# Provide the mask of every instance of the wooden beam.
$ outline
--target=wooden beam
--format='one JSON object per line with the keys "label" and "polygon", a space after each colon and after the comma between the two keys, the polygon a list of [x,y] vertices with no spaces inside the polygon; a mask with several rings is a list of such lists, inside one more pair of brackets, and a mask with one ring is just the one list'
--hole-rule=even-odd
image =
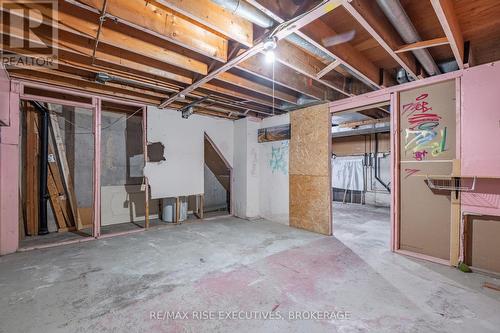
{"label": "wooden beam", "polygon": [[71,211],[75,225],[81,225],[81,219],[78,210],[76,195],[74,189],[68,162],[66,154],[66,148],[63,141],[58,122],[56,114],[50,113],[50,123],[54,141],[55,145],[54,149],[56,154],[58,158],[61,169],[63,184],[67,193],[68,197],[68,201]]}
{"label": "wooden beam", "polygon": [[327,74],[333,70],[342,63],[338,60],[335,60],[329,64],[316,74],[316,78],[320,78]]}
{"label": "wooden beam", "polygon": [[298,104],[297,97],[294,96],[275,89],[274,93],[272,88],[269,87],[236,75],[229,72],[225,72],[218,75],[216,79],[230,84],[250,90],[254,91],[261,94],[271,97],[275,96],[275,98],[292,104],[297,105]]}
{"label": "wooden beam", "polygon": [[389,123],[390,121],[390,117],[385,117],[387,118],[373,119],[358,121],[354,121],[346,122],[339,124],[339,127],[347,128],[346,127],[352,128],[367,125],[371,125],[381,123]]}
{"label": "wooden beam", "polygon": [[249,47],[253,46],[253,24],[242,18],[227,11],[210,0],[153,0],[154,3],[162,5],[175,11],[204,26],[209,28],[214,31],[240,43]]}
{"label": "wooden beam", "polygon": [[39,134],[36,124],[38,116],[37,112],[27,102],[23,102],[25,106],[26,116],[26,151],[25,155],[26,165],[25,164],[26,172],[26,202],[26,233],[30,236],[35,236],[38,234],[39,222],[39,215],[38,211],[39,205],[39,165],[38,161],[39,157]]}
{"label": "wooden beam", "polygon": [[11,69],[9,73],[10,73],[12,77],[51,84],[58,86],[66,87],[80,90],[84,90],[89,93],[104,95],[131,100],[152,105],[159,105],[159,99],[150,97],[131,91],[126,88],[122,89],[99,84],[87,81],[87,80],[70,77],[67,75],[60,75],[63,73],[50,70],[43,70],[40,68],[33,68],[31,69]]}
{"label": "wooden beam", "polygon": [[[105,23],[102,27],[99,42],[119,48],[123,48],[130,52],[133,52],[139,55],[144,56],[193,72],[206,75],[208,66],[202,62],[179,53],[169,50],[168,45],[161,45],[161,42],[168,43],[159,39],[155,43],[151,42],[145,38],[139,38],[140,33],[135,36],[131,35],[132,31],[124,32],[123,29],[118,30],[112,29]],[[99,16],[96,14],[89,15],[89,12],[83,9],[72,6],[68,8],[68,12],[62,11],[65,9],[63,5],[59,6],[58,17],[58,28],[65,31],[94,40],[98,26]],[[28,7],[38,10],[46,17],[53,19],[53,13],[50,8],[32,3]]]}
{"label": "wooden beam", "polygon": [[[168,89],[172,92],[178,91],[181,86],[176,86],[160,80],[165,79],[169,80],[173,78],[177,81],[191,83],[190,79],[153,67],[144,65],[122,58],[113,55],[98,51],[97,54],[99,58],[93,66],[91,63],[91,50],[75,44],[59,41],[65,48],[59,48],[59,59],[55,62],[66,67],[70,67],[89,70],[97,73],[104,71],[115,76],[127,79],[158,86],[154,88]],[[202,86],[207,90],[207,94],[214,92],[225,94],[228,104],[235,97],[250,101],[268,107],[273,107],[272,100],[265,100],[254,95],[242,93],[223,88],[210,84]],[[250,105],[247,107],[243,104],[238,107],[242,112],[248,110],[259,113],[268,114],[262,107]],[[193,91],[193,95],[206,96]],[[26,56],[30,55],[26,49]],[[274,106],[280,108],[279,103]],[[36,41],[32,41],[36,46]],[[219,104],[225,104],[221,101]],[[101,60],[106,59],[106,61]]]}
{"label": "wooden beam", "polygon": [[[218,76],[220,74],[234,67],[260,52],[264,50],[264,42],[259,42],[259,43],[232,59],[222,66],[212,71],[206,76],[196,82],[178,93],[165,99],[161,104],[160,107],[165,107],[184,95],[185,95],[194,90]],[[323,2],[305,15],[299,17],[294,20],[292,24],[277,31],[273,36],[278,40],[283,39],[297,31],[299,29],[307,25],[316,20],[323,15],[329,12],[338,6],[340,0],[330,0]]]}
{"label": "wooden beam", "polygon": [[[330,47],[326,47],[336,56],[334,57],[344,64],[348,64],[350,68],[355,68],[357,72],[362,73],[363,77],[373,85],[378,87],[379,73],[378,67],[357,50],[349,43],[343,43]],[[307,26],[302,29],[302,32],[319,42],[324,38],[333,36],[337,34],[333,29],[324,22],[319,19],[315,24]]]}
{"label": "wooden beam", "polygon": [[[314,23],[302,28],[295,33],[334,59],[340,60],[341,64],[349,69],[362,81],[377,88],[378,86],[378,67],[348,43],[341,44],[334,47],[326,48],[321,44],[321,40],[326,37],[330,37],[337,34],[335,31],[321,20],[314,21]],[[278,1],[268,0],[246,0],[251,4],[271,17],[279,23],[282,23],[287,15]]]}
{"label": "wooden beam", "polygon": [[446,45],[449,44],[447,37],[440,37],[433,39],[424,41],[420,41],[418,42],[405,45],[396,50],[395,53],[399,53],[428,48],[442,45]]}
{"label": "wooden beam", "polygon": [[442,27],[449,42],[455,58],[460,69],[464,69],[464,40],[457,17],[455,12],[453,0],[431,0],[431,3]]}
{"label": "wooden beam", "polygon": [[[326,81],[317,76],[317,73],[325,69],[325,64],[297,46],[286,40],[281,40],[278,45],[275,51],[277,61],[291,69],[312,79],[319,83],[327,89],[332,89],[346,96],[351,96],[350,91],[347,91],[342,83]],[[364,90],[368,91],[370,90],[366,89]]]}
{"label": "wooden beam", "polygon": [[369,0],[343,0],[343,6],[358,22],[386,51],[389,55],[411,75],[414,79],[418,79],[417,74],[417,68],[416,61],[412,54],[406,53],[397,54],[394,50],[404,43],[399,35],[380,9],[375,1]]}
{"label": "wooden beam", "polygon": [[[178,45],[212,58],[223,62],[227,62],[228,41],[219,35],[203,28],[182,16],[177,14],[164,6],[156,6],[151,2],[143,0],[130,0],[124,1],[108,0],[106,13],[106,17],[113,20],[169,41]],[[80,0],[80,2],[73,1],[69,2],[78,6],[98,14],[104,0]]]}
{"label": "wooden beam", "polygon": [[[274,63],[274,82],[279,85],[301,93],[314,99],[321,100],[327,99],[324,89],[314,86],[309,79],[303,76],[299,75],[294,71],[278,63]],[[270,81],[273,82],[273,64],[268,64],[262,54],[258,54],[237,65],[237,68]]]}
{"label": "wooden beam", "polygon": [[[228,88],[217,85],[215,81],[211,81],[213,82],[205,83],[201,88],[200,86],[201,90],[207,89],[206,93],[214,92],[225,95],[227,97],[234,97],[253,102],[259,104],[267,106],[272,108],[273,106],[272,100],[267,99],[263,99],[254,95],[238,91],[232,90]],[[281,108],[280,103],[276,103],[275,108]]]}

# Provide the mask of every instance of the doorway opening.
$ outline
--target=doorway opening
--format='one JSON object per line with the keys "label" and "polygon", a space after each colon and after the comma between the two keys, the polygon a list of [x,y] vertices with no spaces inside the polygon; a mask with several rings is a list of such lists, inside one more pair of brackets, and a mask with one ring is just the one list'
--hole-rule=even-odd
{"label": "doorway opening", "polygon": [[220,151],[207,134],[204,135],[204,191],[203,210],[205,218],[216,216],[227,215],[232,213],[231,205],[232,169],[229,164],[225,159]]}
{"label": "doorway opening", "polygon": [[92,105],[79,107],[54,103],[48,103],[35,100],[22,100],[20,107],[21,113],[20,122],[21,144],[20,201],[22,205],[19,224],[20,236],[20,248],[32,248],[58,243],[70,242],[84,238],[94,237],[93,208],[93,174],[94,152],[93,112]]}
{"label": "doorway opening", "polygon": [[384,249],[389,249],[391,237],[390,209],[391,205],[391,178],[390,103],[386,102],[337,112],[332,115],[332,202],[333,231],[337,237],[349,236],[352,241],[359,237],[363,237],[363,242],[372,241],[376,244],[383,245]]}

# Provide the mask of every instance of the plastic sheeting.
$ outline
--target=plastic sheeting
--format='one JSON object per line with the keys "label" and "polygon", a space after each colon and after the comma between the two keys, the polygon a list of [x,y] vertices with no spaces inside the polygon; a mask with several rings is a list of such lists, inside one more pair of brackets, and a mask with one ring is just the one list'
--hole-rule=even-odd
{"label": "plastic sheeting", "polygon": [[355,191],[363,191],[364,189],[363,157],[336,157],[332,159],[332,187],[337,188],[350,190]]}

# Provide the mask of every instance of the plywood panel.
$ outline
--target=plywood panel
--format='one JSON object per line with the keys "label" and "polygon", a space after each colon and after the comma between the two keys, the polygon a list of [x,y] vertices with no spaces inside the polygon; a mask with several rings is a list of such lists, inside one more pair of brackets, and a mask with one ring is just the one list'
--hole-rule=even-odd
{"label": "plywood panel", "polygon": [[291,121],[291,129],[292,135],[290,143],[290,174],[307,175],[327,175],[329,172],[330,148],[330,115],[326,104],[323,104],[292,112],[290,115]]}
{"label": "plywood panel", "polygon": [[331,223],[329,211],[330,207],[330,197],[329,193],[330,181],[329,177],[320,176],[290,175],[290,224],[291,226],[327,235],[331,235]]}
{"label": "plywood panel", "polygon": [[290,226],[324,234],[331,235],[331,181],[330,177],[331,149],[331,121],[328,108],[326,104],[295,111],[290,114],[291,124],[291,134],[289,156],[290,192]]}
{"label": "plywood panel", "polygon": [[471,216],[467,232],[467,263],[473,267],[493,272],[500,273],[500,242],[498,241],[500,238],[500,220],[495,220],[486,218],[472,217]]}
{"label": "plywood panel", "polygon": [[430,163],[420,162],[412,162],[401,165],[401,174],[400,181],[401,185],[400,204],[400,249],[406,250],[430,256],[447,260],[450,256],[450,232],[451,210],[451,199],[449,191],[440,193],[432,191],[426,183],[426,175],[449,175],[452,171],[452,162],[434,162]]}
{"label": "plywood panel", "polygon": [[408,91],[402,92],[400,96],[400,117],[401,139],[401,161],[448,160],[454,159],[456,155],[456,113],[455,90],[455,81],[453,80],[437,84],[423,87]]}

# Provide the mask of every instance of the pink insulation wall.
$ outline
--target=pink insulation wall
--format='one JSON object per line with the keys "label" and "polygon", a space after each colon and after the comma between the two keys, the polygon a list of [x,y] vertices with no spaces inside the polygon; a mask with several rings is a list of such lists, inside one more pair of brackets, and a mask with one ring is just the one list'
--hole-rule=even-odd
{"label": "pink insulation wall", "polygon": [[461,79],[461,100],[462,104],[461,125],[461,172],[463,177],[478,177],[475,192],[462,192],[462,212],[500,216],[500,61],[475,67],[465,70]]}
{"label": "pink insulation wall", "polygon": [[10,80],[7,73],[5,70],[0,68],[0,126],[8,126],[10,121],[9,106]]}
{"label": "pink insulation wall", "polygon": [[11,253],[17,250],[18,245],[19,215],[19,111],[19,94],[15,91],[11,91],[6,93],[2,93],[2,101],[4,98],[7,102],[0,105],[2,112],[9,111],[9,122],[10,126],[0,126],[0,255]]}

